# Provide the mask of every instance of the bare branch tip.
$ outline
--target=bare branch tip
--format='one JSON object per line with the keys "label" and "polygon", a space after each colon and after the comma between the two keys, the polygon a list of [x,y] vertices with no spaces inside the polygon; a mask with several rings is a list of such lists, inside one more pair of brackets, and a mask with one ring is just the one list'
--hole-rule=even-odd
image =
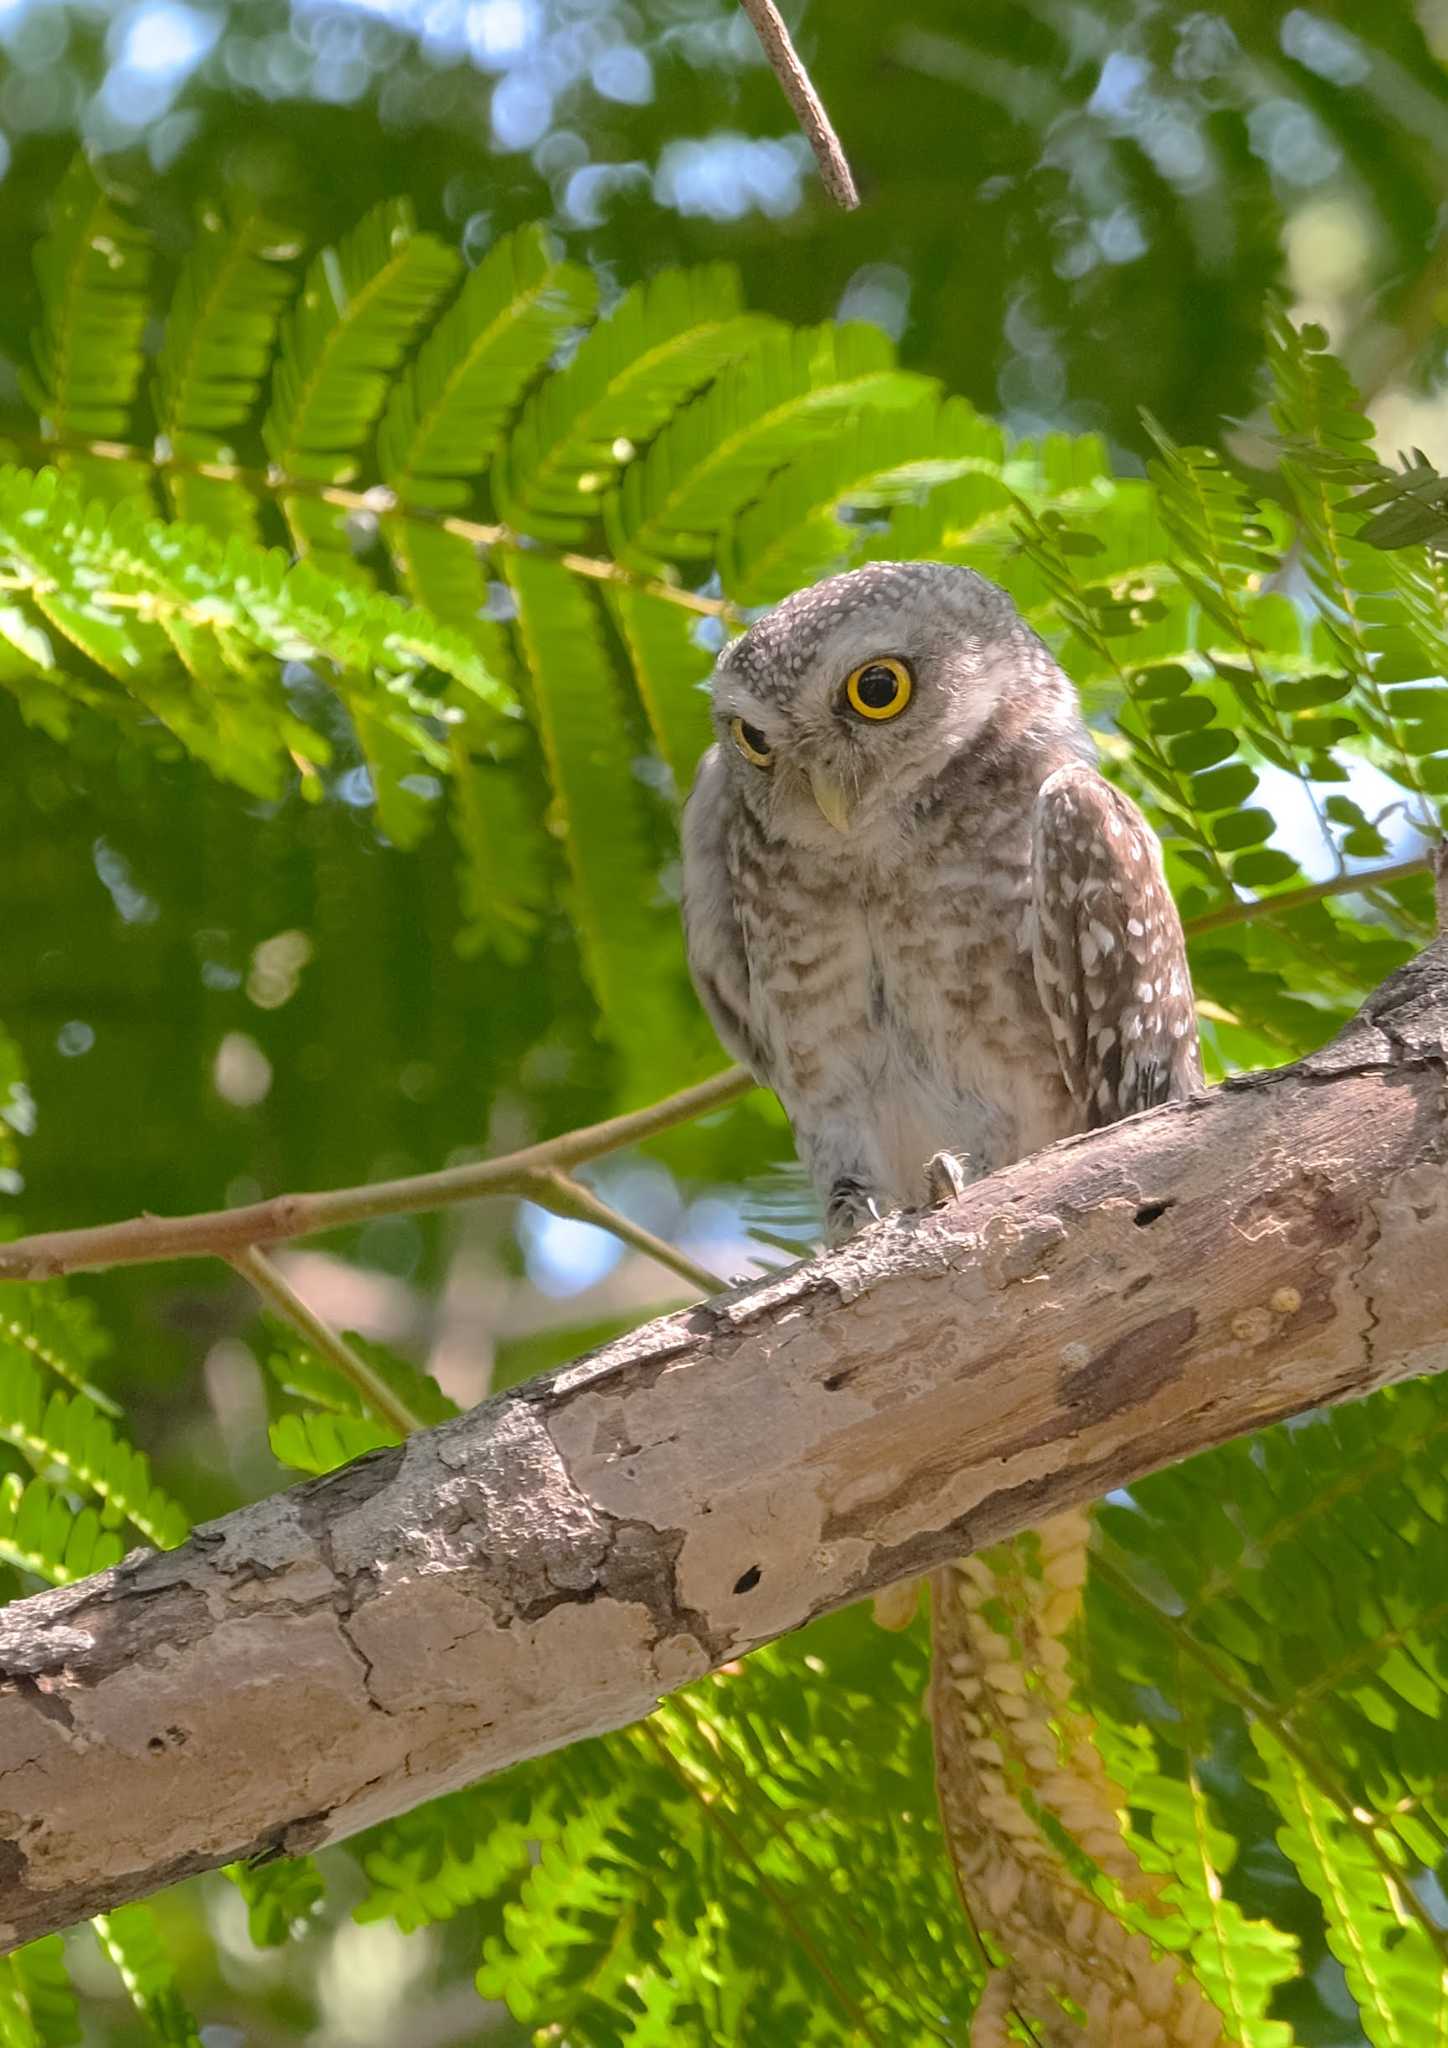
{"label": "bare branch tip", "polygon": [[773,0],[740,0],[741,8],[753,26],[767,58],[813,151],[822,181],[831,198],[846,211],[860,206],[858,191],[845,153],[818,93],[793,44],[790,34]]}

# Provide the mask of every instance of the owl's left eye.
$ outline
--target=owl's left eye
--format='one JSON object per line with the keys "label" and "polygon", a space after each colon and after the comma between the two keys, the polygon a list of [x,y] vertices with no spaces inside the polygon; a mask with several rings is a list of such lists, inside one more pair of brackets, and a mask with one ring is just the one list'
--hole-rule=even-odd
{"label": "owl's left eye", "polygon": [[844,694],[847,705],[861,717],[876,721],[892,719],[905,709],[912,693],[912,679],[907,665],[895,657],[879,657],[855,669],[846,680]]}
{"label": "owl's left eye", "polygon": [[731,734],[739,751],[754,765],[763,768],[771,766],[773,756],[766,735],[756,727],[736,716],[731,722]]}

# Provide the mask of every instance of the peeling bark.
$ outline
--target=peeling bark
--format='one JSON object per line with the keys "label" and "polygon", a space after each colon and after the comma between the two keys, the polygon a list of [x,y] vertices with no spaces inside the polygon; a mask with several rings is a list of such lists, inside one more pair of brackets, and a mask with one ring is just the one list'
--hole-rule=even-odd
{"label": "peeling bark", "polygon": [[14,1605],[0,1617],[0,1942],[10,1946],[227,1860],[315,1848],[517,1760],[646,1715],[661,1694],[812,1617],[1250,1429],[1448,1363],[1448,954],[1441,941],[1384,986],[1336,1042],[1309,1060],[1060,1144],[975,1186],[947,1209],[886,1219],[837,1252],[663,1320],[434,1430],[207,1526],[171,1554],[135,1553],[109,1573]]}

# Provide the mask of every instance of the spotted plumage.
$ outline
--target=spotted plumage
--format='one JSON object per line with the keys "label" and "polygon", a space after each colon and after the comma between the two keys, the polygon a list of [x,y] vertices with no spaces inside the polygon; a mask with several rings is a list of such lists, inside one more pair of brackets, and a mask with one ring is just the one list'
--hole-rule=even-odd
{"label": "spotted plumage", "polygon": [[882,563],[822,582],[775,607],[721,653],[711,689],[718,740],[704,757],[685,813],[684,911],[691,970],[723,1041],[781,1098],[837,1239],[874,1215],[931,1198],[941,1186],[933,1155],[955,1155],[947,1180],[989,1173],[1062,1135],[1096,1126],[1198,1087],[1201,1076],[1183,939],[1152,834],[1134,806],[1099,776],[1071,684],[999,588],[953,565]]}

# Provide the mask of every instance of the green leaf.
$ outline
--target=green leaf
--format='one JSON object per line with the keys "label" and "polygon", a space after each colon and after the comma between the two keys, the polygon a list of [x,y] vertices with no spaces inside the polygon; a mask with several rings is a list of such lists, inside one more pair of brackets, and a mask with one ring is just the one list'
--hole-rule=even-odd
{"label": "green leaf", "polygon": [[[69,1486],[94,1493],[102,1503],[101,1520],[108,1529],[128,1519],[145,1539],[163,1549],[184,1542],[189,1526],[183,1510],[153,1483],[147,1458],[122,1439],[86,1396],[56,1389],[48,1393],[38,1373],[16,1346],[5,1344],[0,1349],[0,1438],[22,1452],[43,1476],[55,1469]],[[43,1509],[39,1503],[32,1512],[38,1517]]]}
{"label": "green leaf", "polygon": [[278,1947],[303,1935],[318,1913],[326,1891],[320,1870],[310,1856],[275,1859],[266,1862],[226,1865],[226,1873],[246,1901],[248,1931],[251,1939],[259,1948]]}
{"label": "green leaf", "polygon": [[103,1949],[115,1967],[135,2011],[143,2021],[150,2039],[169,2048],[201,2048],[201,2038],[195,2021],[182,2000],[172,1967],[149,1907],[137,1904],[123,1906],[91,1922]]}
{"label": "green leaf", "polygon": [[163,342],[155,363],[156,426],[167,452],[166,484],[174,515],[222,533],[237,532],[254,541],[259,535],[255,495],[240,481],[194,474],[194,465],[233,465],[237,459],[229,437],[249,420],[263,389],[283,309],[295,282],[283,261],[296,252],[280,230],[255,216],[230,225],[217,212],[203,212],[168,311]]}
{"label": "green leaf", "polygon": [[699,629],[710,623],[670,600],[617,583],[607,588],[607,599],[629,657],[633,676],[657,752],[671,771],[674,793],[681,799],[687,794],[700,758],[712,738],[707,687],[715,653]]}
{"label": "green leaf", "polygon": [[[458,275],[461,260],[430,234],[418,232],[407,201],[386,201],[375,207],[335,249],[324,249],[308,269],[300,299],[284,321],[263,435],[272,460],[285,477],[333,487],[351,480],[372,428],[387,400],[389,383],[410,342]],[[334,554],[348,550],[339,510],[321,496],[288,495],[282,499],[298,552],[318,546]]]}
{"label": "green leaf", "polygon": [[[42,302],[42,320],[32,339],[34,371],[22,374],[22,388],[48,439],[73,443],[122,443],[131,438],[132,410],[142,372],[142,340],[148,317],[149,244],[102,187],[88,160],[77,155],[57,187],[51,208],[49,232],[36,249],[35,266]],[[139,461],[110,461],[68,449],[60,459],[80,475],[88,492],[115,499],[146,488],[147,472]]]}
{"label": "green leaf", "polygon": [[18,1473],[8,1471],[0,1479],[0,1559],[18,1569],[55,1585],[73,1582],[119,1562],[125,1548],[115,1530],[104,1528],[95,1508],[75,1509],[40,1478],[25,1482]]}
{"label": "green leaf", "polygon": [[462,921],[455,945],[466,958],[487,949],[509,964],[518,964],[530,954],[555,895],[554,853],[543,828],[538,790],[542,780],[531,759],[523,761],[525,735],[518,731],[506,751],[495,740],[479,740],[472,722],[464,720],[449,729],[453,774],[453,794],[449,816],[459,853],[458,882]]}
{"label": "green leaf", "polygon": [[609,506],[608,531],[617,558],[648,570],[662,562],[707,556],[729,521],[759,493],[776,469],[831,433],[840,416],[869,406],[897,410],[918,404],[933,388],[928,380],[895,369],[892,345],[880,329],[859,325],[766,332],[728,372],[668,423],[643,461],[626,468],[618,498]]}
{"label": "green leaf", "polygon": [[519,626],[536,694],[536,716],[553,794],[553,824],[564,840],[571,877],[570,906],[585,965],[607,1035],[623,1054],[635,1086],[653,1093],[677,1083],[708,1053],[691,1021],[676,908],[662,897],[659,884],[660,859],[649,842],[642,784],[634,772],[635,748],[593,600],[559,565],[525,553],[509,564],[509,579],[518,602]]}
{"label": "green leaf", "polygon": [[295,1470],[314,1475],[333,1471],[371,1450],[398,1443],[400,1437],[392,1427],[368,1416],[320,1411],[286,1413],[269,1425],[269,1443],[277,1461]]}
{"label": "green leaf", "polygon": [[29,1090],[25,1065],[19,1047],[4,1030],[0,1028],[0,1196],[17,1194],[21,1188],[19,1141],[31,1135],[35,1121],[34,1101]]}
{"label": "green leaf", "polygon": [[[282,1391],[339,1415],[368,1417],[371,1413],[358,1387],[338,1367],[314,1353],[289,1332],[281,1332],[281,1347],[267,1354],[267,1368]],[[461,1412],[434,1379],[380,1343],[353,1332],[345,1332],[346,1342],[424,1425],[436,1424]]]}
{"label": "green leaf", "polygon": [[862,408],[782,468],[726,535],[719,565],[726,592],[748,606],[771,602],[835,569],[847,566],[861,539],[861,530],[848,522],[848,513],[874,510],[920,496],[939,483],[969,473],[999,476],[1004,456],[1002,432],[961,399],[943,400],[924,388],[913,404]]}
{"label": "green leaf", "polygon": [[758,318],[741,314],[738,276],[725,264],[690,271],[666,270],[629,292],[582,342],[568,367],[549,379],[527,405],[510,440],[495,486],[499,506],[512,525],[541,539],[564,543],[581,538],[617,468],[632,460],[634,449],[668,421],[682,400],[751,348],[766,330]]}
{"label": "green leaf", "polygon": [[0,1959],[0,2048],[68,2048],[82,2040],[78,2005],[65,1962],[63,1938],[57,1933],[35,1941]]}
{"label": "green leaf", "polygon": [[467,278],[456,300],[431,330],[415,361],[394,387],[378,436],[379,463],[386,483],[405,501],[452,509],[467,502],[463,479],[483,472],[499,446],[505,425],[521,397],[549,360],[567,330],[586,321],[594,310],[598,290],[591,272],[563,260],[551,236],[539,225],[528,225],[501,239]]}

